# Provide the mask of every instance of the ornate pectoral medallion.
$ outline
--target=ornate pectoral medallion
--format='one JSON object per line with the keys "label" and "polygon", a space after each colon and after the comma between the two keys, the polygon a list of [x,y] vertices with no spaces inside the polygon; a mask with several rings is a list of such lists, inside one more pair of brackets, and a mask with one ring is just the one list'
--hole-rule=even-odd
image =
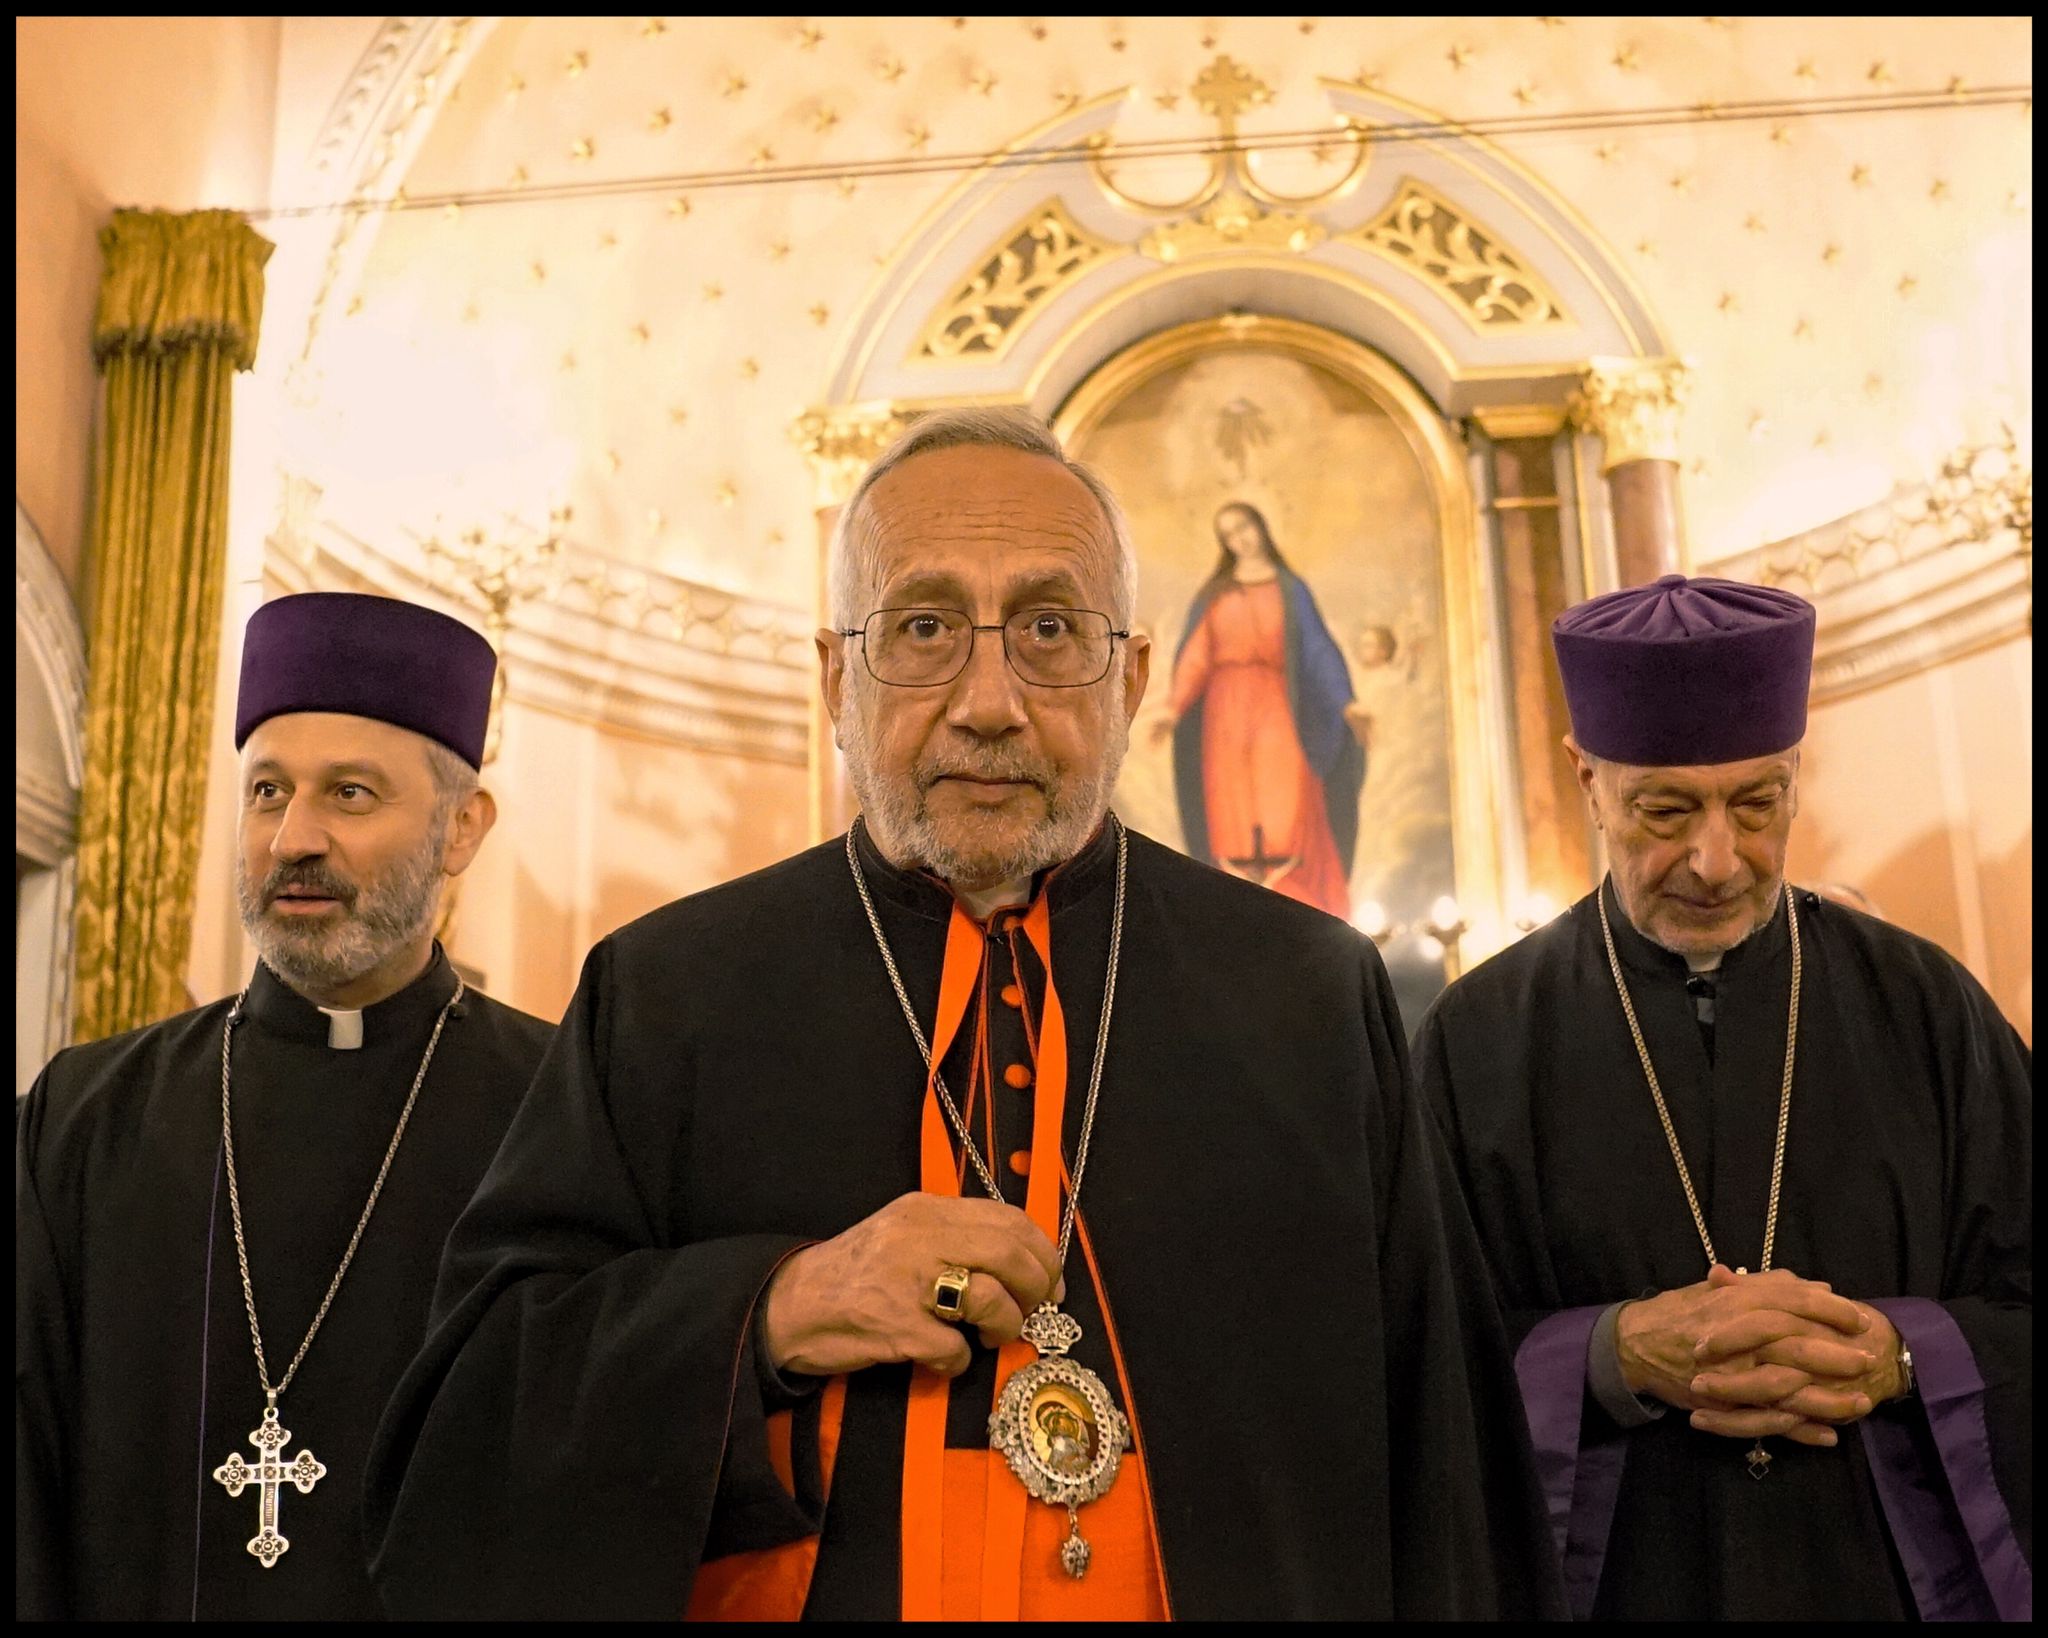
{"label": "ornate pectoral medallion", "polygon": [[1116,1408],[1106,1386],[1094,1372],[1065,1356],[1082,1334],[1078,1323],[1048,1303],[1031,1313],[1021,1333],[1041,1357],[1015,1372],[1006,1384],[989,1421],[990,1440],[1032,1497],[1068,1510],[1070,1532],[1061,1549],[1061,1565],[1077,1580],[1086,1573],[1092,1551],[1078,1529],[1077,1507],[1105,1496],[1113,1483],[1131,1439],[1128,1421]]}

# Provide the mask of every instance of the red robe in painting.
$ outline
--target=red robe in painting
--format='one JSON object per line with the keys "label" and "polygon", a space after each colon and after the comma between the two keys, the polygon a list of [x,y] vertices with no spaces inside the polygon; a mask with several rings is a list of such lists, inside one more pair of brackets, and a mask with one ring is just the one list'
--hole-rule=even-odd
{"label": "red robe in painting", "polygon": [[1304,751],[1291,706],[1287,673],[1285,604],[1281,580],[1223,586],[1210,601],[1177,657],[1170,704],[1176,720],[1201,703],[1201,764],[1208,853],[1222,867],[1340,917],[1350,915],[1347,875],[1331,829],[1324,786]]}

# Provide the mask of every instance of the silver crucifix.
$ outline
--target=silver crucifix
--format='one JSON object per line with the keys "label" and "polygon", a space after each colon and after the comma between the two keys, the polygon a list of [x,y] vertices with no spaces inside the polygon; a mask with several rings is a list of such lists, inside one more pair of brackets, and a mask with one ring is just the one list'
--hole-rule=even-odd
{"label": "silver crucifix", "polygon": [[281,1427],[274,1404],[265,1410],[262,1425],[247,1437],[261,1452],[257,1465],[248,1465],[239,1454],[232,1454],[211,1475],[235,1498],[251,1483],[261,1486],[258,1534],[247,1543],[247,1549],[268,1570],[289,1549],[289,1541],[278,1532],[278,1494],[281,1484],[291,1483],[303,1494],[309,1494],[317,1481],[326,1475],[327,1469],[304,1448],[289,1465],[280,1461],[279,1453],[291,1437],[290,1431]]}

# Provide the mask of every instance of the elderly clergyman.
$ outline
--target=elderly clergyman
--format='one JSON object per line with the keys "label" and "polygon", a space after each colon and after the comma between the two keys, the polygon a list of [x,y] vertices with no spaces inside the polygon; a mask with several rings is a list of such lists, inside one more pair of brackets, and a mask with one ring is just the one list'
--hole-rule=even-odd
{"label": "elderly clergyman", "polygon": [[429,1342],[382,1427],[370,1506],[376,1577],[392,1616],[960,1618],[1497,1616],[1561,1611],[1508,1360],[1471,1229],[1408,1076],[1384,970],[1344,922],[1192,862],[1124,828],[1107,806],[1150,658],[1130,632],[1134,561],[1113,500],[1036,422],[1015,413],[959,412],[920,423],[870,470],[843,515],[821,680],[863,814],[847,836],[653,914],[603,940],[490,1176],[451,1238]]}
{"label": "elderly clergyman", "polygon": [[383,597],[313,593],[268,602],[248,622],[237,706],[239,910],[261,960],[242,995],[57,1055],[17,1111],[17,1618],[103,1620],[377,1620],[358,1507],[371,1436],[398,1377],[422,1340],[442,1241],[495,1151],[550,1033],[545,1024],[465,988],[433,937],[444,882],[470,866],[494,821],[494,802],[477,784],[496,657],[483,637],[444,614]]}
{"label": "elderly clergyman", "polygon": [[1676,575],[1568,609],[1553,629],[1573,729],[1567,744],[1609,859],[1607,880],[1568,913],[1450,986],[1418,1029],[1415,1071],[1447,1131],[1508,1321],[1574,1612],[1581,1617],[1688,1620],[2029,1619],[2031,1608],[2031,1059],[2019,1038],[1969,972],[1927,940],[1785,882],[1816,623],[1811,606],[1780,590]]}

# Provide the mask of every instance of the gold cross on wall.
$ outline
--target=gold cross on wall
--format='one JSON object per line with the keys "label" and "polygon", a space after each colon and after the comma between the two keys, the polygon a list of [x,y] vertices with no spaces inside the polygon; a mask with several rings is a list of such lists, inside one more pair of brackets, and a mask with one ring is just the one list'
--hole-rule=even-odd
{"label": "gold cross on wall", "polygon": [[1237,114],[1271,100],[1273,94],[1269,86],[1239,67],[1228,55],[1220,55],[1193,81],[1192,90],[1197,106],[1220,121],[1225,137],[1234,137]]}

